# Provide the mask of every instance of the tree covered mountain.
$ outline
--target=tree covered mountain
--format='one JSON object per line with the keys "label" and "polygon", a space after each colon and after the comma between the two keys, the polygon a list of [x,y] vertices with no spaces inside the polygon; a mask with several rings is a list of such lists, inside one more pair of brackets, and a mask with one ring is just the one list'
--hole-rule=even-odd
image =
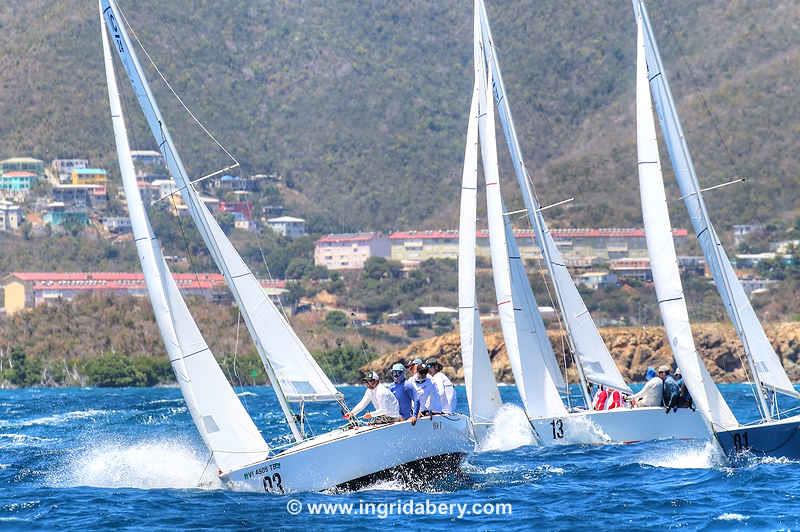
{"label": "tree covered mountain", "polygon": [[[461,0],[378,2],[258,0],[120,1],[133,30],[177,93],[241,162],[245,172],[275,172],[290,177],[297,194],[286,195],[295,213],[313,217],[326,230],[456,226],[458,188],[472,79],[472,2]],[[556,225],[640,225],[634,143],[634,21],[629,0],[486,1],[521,143],[543,204],[575,196],[573,205],[548,212]],[[703,186],[713,185],[737,176],[748,176],[748,183],[709,193],[708,203],[719,226],[754,220],[773,221],[797,216],[800,159],[794,150],[800,123],[796,86],[800,85],[800,3],[772,0],[754,2],[651,0],[648,7]],[[107,107],[96,3],[82,0],[16,0],[0,4],[0,156],[31,155],[44,159],[85,155],[117,173]],[[147,64],[157,96],[190,172],[198,176],[227,165],[225,155],[198,129]],[[154,147],[127,84],[123,83],[133,143],[140,148]],[[688,224],[679,201],[673,201],[674,224]]]}

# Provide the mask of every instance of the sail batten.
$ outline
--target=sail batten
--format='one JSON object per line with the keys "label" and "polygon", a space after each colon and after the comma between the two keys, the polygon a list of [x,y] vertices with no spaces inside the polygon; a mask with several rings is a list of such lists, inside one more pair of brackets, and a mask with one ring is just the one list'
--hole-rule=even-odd
{"label": "sail batten", "polygon": [[149,297],[166,350],[188,409],[197,428],[220,471],[229,471],[266,458],[269,452],[269,448],[221,370],[192,317],[164,260],[159,243],[152,231],[137,185],[106,28],[101,15],[101,30],[108,94],[118,158],[136,245],[146,282]]}
{"label": "sail batten", "polygon": [[757,390],[762,414],[766,419],[771,417],[767,398],[762,386],[787,395],[800,398],[800,394],[793,387],[777,355],[771,345],[742,286],[739,281],[710,219],[665,72],[646,9],[642,1],[636,0],[641,13],[644,43],[648,72],[648,78],[656,110],[679,188],[697,238],[702,249],[724,307],[743,344],[753,378],[759,383]]}
{"label": "sail batten", "polygon": [[[537,243],[541,250],[555,290],[579,372],[588,381],[610,387],[627,393],[631,392],[615,363],[584,303],[546,224],[538,202],[533,193],[516,133],[493,42],[483,0],[477,0],[480,8],[484,54],[493,78],[492,88],[499,116],[517,180]],[[587,390],[582,390],[588,402]]]}
{"label": "sail batten", "polygon": [[650,263],[660,311],[667,339],[694,403],[716,429],[728,429],[738,426],[738,422],[711,377],[696,349],[685,302],[667,204],[658,148],[644,48],[641,17],[638,11],[636,15],[637,29],[636,107],[638,169],[642,212]]}

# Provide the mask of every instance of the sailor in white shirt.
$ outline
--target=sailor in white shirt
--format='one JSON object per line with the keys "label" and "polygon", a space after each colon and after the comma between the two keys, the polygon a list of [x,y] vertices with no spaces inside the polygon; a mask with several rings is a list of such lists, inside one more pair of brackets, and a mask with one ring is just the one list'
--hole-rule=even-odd
{"label": "sailor in white shirt", "polygon": [[373,371],[369,373],[366,377],[362,379],[366,386],[366,390],[364,395],[360,402],[349,412],[344,415],[348,420],[363,410],[371,402],[375,410],[364,415],[364,419],[371,420],[371,424],[389,423],[399,420],[400,416],[399,411],[399,404],[394,394],[381,382],[377,373]]}
{"label": "sailor in white shirt", "polygon": [[433,358],[426,361],[426,363],[429,367],[430,378],[436,387],[438,395],[439,395],[443,413],[454,413],[456,406],[456,397],[454,385],[442,370],[443,366],[437,359]]}
{"label": "sailor in white shirt", "polygon": [[424,363],[417,366],[417,373],[411,381],[415,390],[415,396],[413,412],[410,420],[412,425],[416,424],[418,418],[422,416],[442,413],[442,408],[440,398],[435,385],[428,376],[429,367]]}
{"label": "sailor in white shirt", "polygon": [[635,406],[642,407],[651,406],[661,406],[663,401],[663,381],[668,373],[669,368],[665,366],[660,366],[658,370],[657,376],[650,379],[640,391],[632,396]]}

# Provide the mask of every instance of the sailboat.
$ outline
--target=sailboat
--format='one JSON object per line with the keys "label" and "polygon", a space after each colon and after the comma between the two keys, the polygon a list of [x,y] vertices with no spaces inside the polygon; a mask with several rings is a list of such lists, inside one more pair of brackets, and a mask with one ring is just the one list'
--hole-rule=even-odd
{"label": "sailboat", "polygon": [[[408,421],[374,426],[352,425],[312,437],[305,435],[303,414],[309,402],[336,401],[346,410],[343,398],[311,356],[280,311],[276,308],[201,200],[187,174],[141,68],[114,0],[100,0],[101,28],[110,105],[119,162],[137,248],[157,323],[187,407],[218,471],[219,478],[228,488],[284,493],[322,490],[338,486],[357,486],[402,470],[436,474],[454,466],[474,447],[469,419],[462,415],[438,415],[420,420],[414,427]],[[271,450],[230,386],[187,308],[165,262],[137,188],[107,32],[129,78],[142,111],[201,236],[236,301],[267,372],[295,442]],[[294,413],[291,403],[299,403],[299,416]]]}
{"label": "sailboat", "polygon": [[[649,192],[642,191],[643,210],[660,210],[648,231],[648,246],[663,319],[676,357],[682,369],[691,395],[709,421],[718,442],[728,457],[746,450],[753,454],[779,457],[800,458],[800,415],[788,416],[780,410],[779,396],[800,397],[790,381],[767,337],[741,284],[737,278],[709,216],[663,66],[644,2],[633,0],[637,26],[637,112],[640,180],[642,170],[659,174],[651,179]],[[742,343],[760,419],[754,423],[743,425],[736,419],[694,350],[677,267],[672,265],[674,258],[674,244],[664,238],[669,222],[665,201],[652,114],[651,93],[679,188],[698,240],[727,313]],[[661,232],[660,242],[649,242],[656,232]],[[646,226],[649,215],[645,214]]]}
{"label": "sailboat", "polygon": [[[470,230],[470,220],[475,218],[475,201],[472,194],[477,172],[477,158],[470,151],[477,151],[473,130],[476,122],[487,197],[487,214],[497,307],[507,351],[521,401],[540,444],[634,442],[662,439],[708,439],[709,431],[702,415],[686,409],[667,415],[662,407],[617,408],[610,410],[593,410],[590,386],[602,386],[629,395],[631,391],[614,362],[576,287],[544,220],[541,207],[533,192],[516,135],[483,1],[476,0],[474,18],[475,95],[471,108],[462,187],[461,231]],[[549,341],[516,244],[509,216],[501,198],[495,135],[495,104],[525,205],[525,211],[532,226],[554,288],[557,303],[566,328],[566,335],[580,381],[583,408],[573,407],[561,397],[568,390]],[[481,342],[474,340],[482,333],[469,314],[475,314],[474,289],[474,263],[471,270],[465,263],[474,260],[474,241],[470,235],[461,233],[460,252],[464,254],[459,273],[460,295],[464,286],[465,298],[459,302],[466,323],[461,323],[463,364],[473,367],[471,376],[465,370],[468,398],[480,387],[489,388],[490,372],[475,373],[474,367],[486,367],[488,356]],[[471,413],[474,423],[481,421],[478,415]],[[479,404],[483,411],[490,401]],[[471,412],[476,401],[470,401]]]}

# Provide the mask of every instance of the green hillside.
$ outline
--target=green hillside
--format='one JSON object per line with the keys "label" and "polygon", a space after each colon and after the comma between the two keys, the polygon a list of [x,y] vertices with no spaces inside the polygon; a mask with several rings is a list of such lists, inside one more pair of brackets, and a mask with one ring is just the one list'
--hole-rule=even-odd
{"label": "green hillside", "polygon": [[[122,6],[136,32],[165,75],[198,116],[242,162],[246,172],[275,172],[290,176],[300,194],[292,195],[296,213],[314,217],[325,230],[456,226],[458,184],[472,78],[471,1],[350,2],[123,0]],[[544,203],[576,196],[573,206],[548,213],[560,225],[639,225],[640,221],[634,159],[634,24],[629,0],[486,1],[523,147]],[[800,126],[796,87],[800,84],[799,3],[770,0],[751,2],[672,0],[650,2],[650,12],[703,185],[713,185],[739,174],[750,178],[748,183],[713,192],[708,202],[721,228],[738,221],[769,221],[797,215],[800,159],[794,150]],[[107,109],[96,3],[82,0],[19,0],[0,3],[0,156],[27,154],[46,159],[85,155],[116,171]],[[227,164],[223,154],[194,126],[161,84],[156,84],[156,94],[191,173],[201,175]],[[153,147],[130,93],[126,103],[136,148]],[[687,224],[682,214],[674,223]]]}

